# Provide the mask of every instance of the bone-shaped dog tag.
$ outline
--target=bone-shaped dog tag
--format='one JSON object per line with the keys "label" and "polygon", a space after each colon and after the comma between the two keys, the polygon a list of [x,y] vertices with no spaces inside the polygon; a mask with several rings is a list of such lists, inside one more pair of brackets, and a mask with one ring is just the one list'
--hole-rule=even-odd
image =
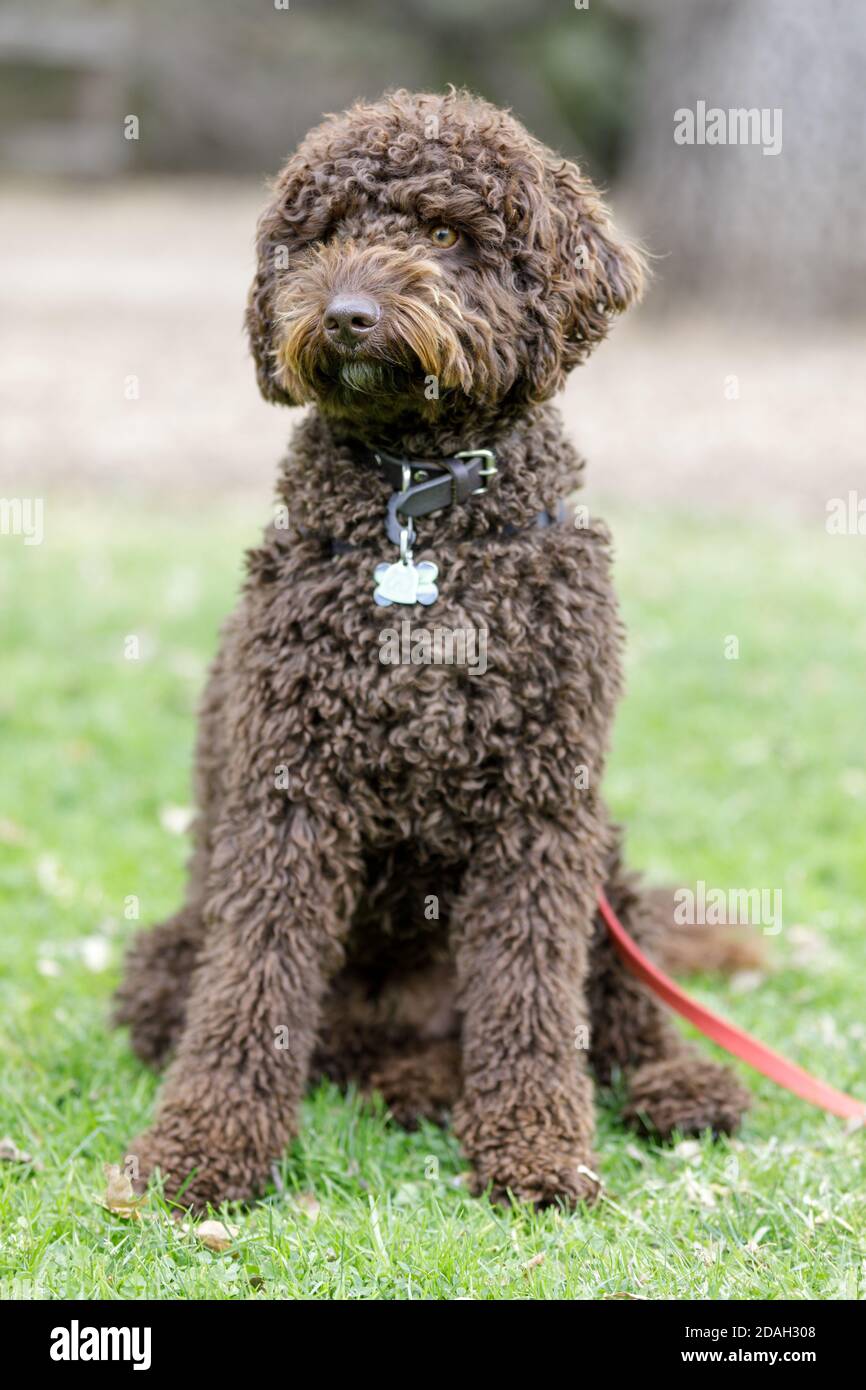
{"label": "bone-shaped dog tag", "polygon": [[411,561],[405,562],[399,561],[391,564],[384,564],[377,566],[374,575],[377,586],[374,595],[376,603],[383,606],[395,603],[411,605],[417,601],[418,585],[418,573]]}
{"label": "bone-shaped dog tag", "polygon": [[416,567],[411,561],[406,562],[400,561],[390,564],[384,563],[377,566],[374,575],[376,586],[374,598],[377,605],[386,606],[395,603],[410,605],[417,603],[428,605],[435,601],[438,591],[435,582],[438,572],[437,566],[431,562],[423,562]]}

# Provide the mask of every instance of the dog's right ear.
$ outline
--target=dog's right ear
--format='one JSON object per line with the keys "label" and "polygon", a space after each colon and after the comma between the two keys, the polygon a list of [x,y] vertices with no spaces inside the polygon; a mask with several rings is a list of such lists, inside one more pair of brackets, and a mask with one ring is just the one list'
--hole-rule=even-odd
{"label": "dog's right ear", "polygon": [[296,403],[284,388],[279,378],[279,369],[275,349],[275,298],[280,275],[287,269],[290,253],[290,227],[285,218],[285,170],[274,186],[272,200],[259,218],[256,241],[256,271],[248,296],[245,318],[246,327],[260,391],[265,400],[276,404],[292,405]]}
{"label": "dog's right ear", "polygon": [[271,198],[258,220],[256,243],[256,271],[248,297],[245,320],[260,391],[267,401],[287,405],[299,404],[285,388],[276,351],[278,320],[276,305],[280,287],[296,261],[310,245],[325,234],[332,218],[340,213],[340,196],[332,190],[325,196],[315,175],[319,131],[311,131],[270,186]]}

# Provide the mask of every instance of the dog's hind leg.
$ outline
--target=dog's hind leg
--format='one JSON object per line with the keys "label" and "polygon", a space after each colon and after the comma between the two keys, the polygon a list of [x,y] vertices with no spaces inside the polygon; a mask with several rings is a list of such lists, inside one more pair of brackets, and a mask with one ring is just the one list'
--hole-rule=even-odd
{"label": "dog's hind leg", "polygon": [[444,1126],[459,1097],[461,1088],[461,1056],[459,1040],[455,1039],[412,1040],[400,1049],[384,1055],[368,1074],[368,1089],[382,1094],[394,1122],[409,1130],[414,1130],[422,1118]]}
{"label": "dog's hind leg", "polygon": [[[730,1068],[707,1059],[681,1036],[668,1013],[620,961],[601,917],[597,913],[589,974],[590,1029],[589,1036],[590,1059],[598,1082],[607,1086],[618,1072],[625,1078],[629,1095],[622,1117],[636,1127],[668,1139],[674,1131],[690,1135],[708,1130],[716,1134],[735,1132],[751,1099]],[[611,862],[605,890],[614,910],[626,929],[648,955],[657,959],[664,953],[658,947],[668,926],[658,915],[657,904],[644,901],[634,879],[624,873],[616,856]]]}
{"label": "dog's hind leg", "polygon": [[189,867],[188,898],[183,908],[164,922],[137,932],[126,953],[122,980],[114,996],[112,1021],[115,1026],[129,1026],[132,1049],[148,1065],[158,1069],[164,1065],[182,1033],[193,974],[204,938],[203,907],[204,886],[210,854],[207,829],[214,805],[211,797],[194,825],[194,848]]}
{"label": "dog's hind leg", "polygon": [[123,979],[115,994],[112,1021],[117,1026],[129,1026],[132,1048],[142,1061],[156,1069],[162,1067],[175,1046],[182,1032],[191,980],[201,945],[202,927],[198,907],[187,906],[164,923],[136,934],[126,956]]}
{"label": "dog's hind leg", "polygon": [[190,859],[186,903],[181,910],[161,924],[138,932],[127,950],[122,981],[115,994],[111,1021],[116,1026],[129,1026],[132,1049],[146,1064],[158,1069],[164,1065],[182,1033],[193,973],[204,936],[202,911],[211,852],[210,838],[221,800],[220,773],[222,762],[219,733],[223,694],[223,678],[219,658],[215,662],[201,702],[194,779],[198,812],[193,827],[193,851]]}
{"label": "dog's hind leg", "polygon": [[314,1078],[324,1076],[343,1087],[353,1083],[362,1093],[379,1092],[383,1097],[394,1121],[408,1129],[414,1129],[422,1118],[444,1124],[459,1095],[461,1083],[459,1025],[455,1009],[455,984],[453,968],[445,962],[432,962],[409,972],[391,975],[373,986],[362,972],[347,970],[335,981],[325,1005],[313,1070]]}

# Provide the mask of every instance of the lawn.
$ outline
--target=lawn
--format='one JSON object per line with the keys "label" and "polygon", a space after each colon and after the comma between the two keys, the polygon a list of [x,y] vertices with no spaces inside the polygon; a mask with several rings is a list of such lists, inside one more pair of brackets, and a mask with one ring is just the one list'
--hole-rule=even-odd
{"label": "lawn", "polygon": [[[382,1107],[324,1089],[307,1100],[301,1136],[279,1167],[279,1188],[249,1212],[222,1214],[237,1233],[229,1251],[214,1253],[151,1196],[139,1220],[126,1220],[102,1207],[104,1162],[116,1161],[150,1115],[157,1083],[106,1024],[108,1002],[137,898],[142,921],[157,920],[180,900],[195,701],[220,623],[237,586],[242,548],[257,534],[254,506],[200,508],[165,518],[155,509],[62,507],[48,506],[44,545],[0,539],[4,631],[0,719],[0,911],[0,1129],[31,1161],[0,1160],[0,1293],[23,1298],[846,1298],[866,1296],[865,1137],[746,1072],[756,1103],[738,1140],[656,1147],[623,1132],[607,1097],[600,1095],[598,1153],[606,1196],[593,1211],[504,1212],[465,1195],[462,1158],[452,1137],[429,1126],[410,1136],[391,1125]],[[628,682],[607,780],[609,801],[629,829],[630,858],[658,880],[783,890],[784,928],[768,942],[773,967],[767,975],[691,982],[701,997],[829,1081],[866,1097],[864,904],[866,900],[863,541],[801,530],[646,516],[614,519],[619,585],[630,634]],[[130,636],[139,639],[139,659],[126,659]]]}

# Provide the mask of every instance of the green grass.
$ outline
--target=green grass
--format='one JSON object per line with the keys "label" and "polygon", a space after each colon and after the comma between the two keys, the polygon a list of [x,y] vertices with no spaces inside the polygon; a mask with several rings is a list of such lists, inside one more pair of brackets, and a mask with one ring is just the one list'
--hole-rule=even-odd
{"label": "green grass", "polygon": [[[195,697],[238,580],[240,551],[256,535],[258,515],[218,510],[165,519],[154,512],[75,510],[55,504],[47,511],[45,544],[0,541],[5,636],[1,706],[0,1126],[35,1163],[0,1162],[0,1291],[10,1297],[371,1298],[846,1298],[866,1295],[863,1136],[748,1073],[756,1104],[738,1141],[660,1149],[623,1132],[606,1097],[600,1097],[598,1151],[607,1196],[593,1212],[504,1213],[467,1197],[459,1179],[464,1166],[452,1137],[430,1127],[406,1136],[380,1109],[324,1089],[306,1103],[302,1135],[281,1165],[282,1192],[229,1219],[239,1230],[233,1251],[210,1253],[152,1198],[141,1221],[127,1223],[100,1207],[103,1162],[116,1160],[151,1113],[156,1084],[105,1021],[124,939],[137,924],[123,915],[132,894],[145,921],[158,919],[180,899],[186,844],[160,821],[166,807],[187,805]],[[648,517],[616,521],[619,584],[630,633],[629,680],[608,777],[609,800],[628,826],[631,861],[675,883],[783,889],[785,930],[770,943],[776,968],[764,981],[696,981],[699,995],[830,1081],[866,1096],[864,1069],[864,671],[863,542],[789,530]],[[315,1222],[294,1197],[310,1192],[320,1204]],[[123,659],[128,635],[141,639],[141,660]],[[739,638],[739,659],[724,659],[726,635]]]}

